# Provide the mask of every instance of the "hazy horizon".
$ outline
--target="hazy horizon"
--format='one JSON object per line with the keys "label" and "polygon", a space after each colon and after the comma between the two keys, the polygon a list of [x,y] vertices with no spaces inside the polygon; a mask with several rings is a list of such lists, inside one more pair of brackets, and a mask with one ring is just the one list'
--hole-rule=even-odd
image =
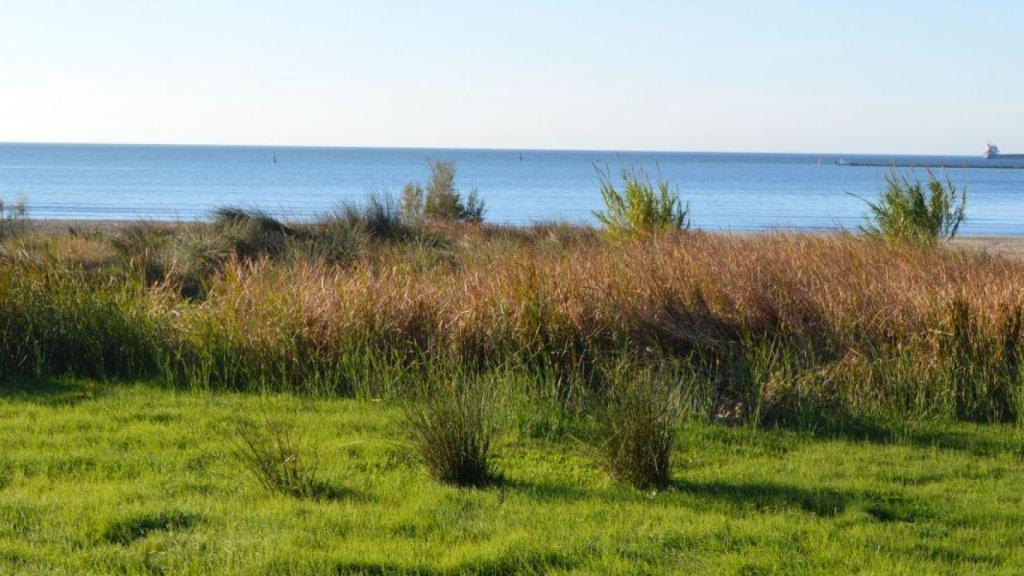
{"label": "hazy horizon", "polygon": [[1024,26],[1024,6],[979,6],[957,1],[865,2],[843,6],[791,1],[770,6],[750,1],[721,6],[711,2],[651,3],[643,10],[614,3],[571,0],[555,5],[529,0],[510,6],[457,1],[436,8],[405,0],[364,3],[313,0],[291,3],[178,2],[173,6],[106,0],[85,4],[63,1],[6,5],[0,25],[0,59],[5,65],[0,107],[9,112],[0,127],[0,142],[42,143],[692,152],[978,155],[989,140],[1008,152],[1024,152],[1023,76],[1012,72],[1024,58],[1018,31]]}
{"label": "hazy horizon", "polygon": [[[184,142],[139,142],[133,141],[113,142],[65,141],[41,141],[0,141],[0,145],[15,146],[20,145],[43,146],[114,146],[141,147],[252,148],[285,150],[290,149],[411,150],[470,151],[549,152],[581,152],[641,154],[645,153],[660,154],[723,154],[746,155],[840,156],[844,155],[881,157],[892,156],[925,157],[982,157],[981,153],[977,151],[954,153],[877,152],[849,151],[844,152],[805,150],[779,151],[765,150],[702,150],[615,148],[564,148],[479,146],[481,147],[459,146],[422,146],[358,145],[245,143],[241,144],[210,142],[206,143]],[[1012,151],[1001,146],[1004,154]]]}

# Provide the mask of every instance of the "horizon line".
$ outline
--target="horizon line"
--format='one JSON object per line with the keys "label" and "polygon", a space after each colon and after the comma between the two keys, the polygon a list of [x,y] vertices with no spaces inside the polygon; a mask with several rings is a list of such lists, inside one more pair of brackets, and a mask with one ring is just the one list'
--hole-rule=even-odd
{"label": "horizon line", "polygon": [[416,150],[511,152],[583,152],[606,153],[647,154],[732,154],[809,156],[818,155],[839,156],[843,155],[884,156],[980,157],[982,154],[950,153],[891,152],[875,152],[853,151],[842,152],[798,151],[728,150],[633,149],[593,148],[559,148],[527,147],[523,148],[497,147],[438,146],[332,145],[266,144],[182,143],[63,141],[0,141],[0,145],[77,146],[116,147],[220,148],[284,149],[395,150],[411,151]]}

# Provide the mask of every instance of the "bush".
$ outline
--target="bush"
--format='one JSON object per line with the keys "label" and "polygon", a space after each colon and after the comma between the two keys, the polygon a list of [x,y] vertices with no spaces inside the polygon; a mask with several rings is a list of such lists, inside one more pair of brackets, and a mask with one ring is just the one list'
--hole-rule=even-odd
{"label": "bush", "polygon": [[417,183],[408,183],[403,190],[401,210],[402,215],[411,220],[425,219],[440,220],[452,220],[477,223],[482,222],[486,204],[479,198],[477,190],[470,192],[464,203],[461,194],[455,187],[456,165],[453,161],[428,161],[431,172],[431,181],[425,189]]}
{"label": "bush", "polygon": [[613,234],[619,236],[641,235],[662,231],[685,230],[689,228],[689,205],[682,206],[678,193],[671,190],[667,180],[659,178],[657,184],[657,192],[648,174],[643,168],[625,168],[621,171],[624,188],[621,193],[616,188],[609,170],[596,167],[601,181],[601,192],[607,211],[595,211],[593,215]]}
{"label": "bush", "polygon": [[912,182],[907,175],[900,175],[894,167],[886,177],[886,186],[877,202],[865,201],[869,209],[866,223],[860,228],[867,235],[888,240],[905,241],[917,244],[930,245],[941,239],[952,239],[965,219],[966,188],[959,191],[950,180],[940,181],[929,170],[927,189],[919,180]]}
{"label": "bush", "polygon": [[642,374],[637,377],[616,377],[607,395],[603,433],[599,447],[608,471],[614,479],[627,483],[638,489],[661,488],[667,485],[670,479],[671,455],[682,414],[678,394],[665,383],[649,374]]}
{"label": "bush", "polygon": [[248,423],[240,424],[237,429],[237,442],[234,448],[234,453],[241,466],[262,486],[268,490],[295,497],[311,497],[317,495],[321,490],[322,485],[316,477],[316,464],[308,462],[302,455],[299,448],[299,443],[291,426],[281,423],[264,422],[260,424]]}
{"label": "bush", "polygon": [[22,234],[27,231],[29,227],[28,216],[28,206],[25,198],[19,196],[9,209],[5,204],[2,198],[0,198],[0,240]]}
{"label": "bush", "polygon": [[493,477],[489,460],[490,446],[493,430],[490,399],[477,384],[456,383],[436,390],[420,403],[407,409],[407,421],[411,437],[422,461],[432,476],[438,481],[457,486],[479,486],[487,484]]}

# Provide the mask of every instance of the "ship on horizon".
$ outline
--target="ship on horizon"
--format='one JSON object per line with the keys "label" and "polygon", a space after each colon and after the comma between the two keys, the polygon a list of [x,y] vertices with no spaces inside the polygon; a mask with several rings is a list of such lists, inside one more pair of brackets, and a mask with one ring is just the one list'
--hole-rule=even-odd
{"label": "ship on horizon", "polygon": [[986,145],[983,157],[990,160],[999,159],[1006,159],[1019,160],[1024,159],[1024,154],[1002,154],[997,146],[990,142]]}

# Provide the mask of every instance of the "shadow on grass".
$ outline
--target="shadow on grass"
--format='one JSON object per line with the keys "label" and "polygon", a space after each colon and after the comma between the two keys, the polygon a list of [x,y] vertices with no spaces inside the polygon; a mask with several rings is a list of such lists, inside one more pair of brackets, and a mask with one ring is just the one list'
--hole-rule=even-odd
{"label": "shadow on grass", "polygon": [[[879,445],[903,445],[961,451],[977,456],[987,456],[1007,451],[1024,454],[1024,434],[1000,434],[998,438],[979,432],[974,432],[950,429],[956,425],[938,423],[923,426],[915,430],[907,430],[868,419],[847,417],[842,419],[840,423],[800,423],[778,422],[771,426],[763,427],[764,431],[778,430],[804,434],[819,440],[839,440],[851,442],[866,442]],[[959,423],[966,426],[971,424]]]}
{"label": "shadow on grass", "polygon": [[314,482],[310,489],[309,494],[303,497],[318,501],[338,502],[343,501],[369,502],[373,499],[369,495],[328,481],[320,480]]}
{"label": "shadow on grass", "polygon": [[115,383],[103,383],[65,378],[11,376],[0,377],[0,398],[10,400],[35,404],[45,406],[67,406],[74,405],[101,397],[108,393],[109,387],[119,385]]}
{"label": "shadow on grass", "polygon": [[786,509],[798,509],[823,517],[831,517],[844,511],[857,499],[857,495],[851,493],[829,488],[809,489],[789,485],[768,483],[730,483],[717,481],[707,482],[698,482],[683,480],[677,480],[672,483],[672,489],[698,497],[724,501],[733,506],[743,508],[752,508],[762,511]]}
{"label": "shadow on grass", "polygon": [[672,483],[673,490],[703,498],[725,501],[736,508],[747,508],[765,512],[780,510],[801,510],[825,518],[833,517],[850,509],[859,509],[878,522],[915,522],[929,516],[927,509],[923,502],[892,493],[848,491],[825,487],[819,488],[807,488],[769,482],[733,483],[719,481],[701,482],[677,480]]}
{"label": "shadow on grass", "polygon": [[[786,510],[799,510],[824,518],[833,517],[850,509],[859,509],[878,522],[914,522],[927,516],[926,508],[921,502],[896,494],[848,491],[825,487],[811,488],[768,482],[736,483],[720,481],[694,481],[676,478],[661,495],[671,498],[673,494],[691,496],[706,502],[721,502],[733,508],[768,513]],[[535,483],[519,481],[504,481],[500,489],[518,492],[529,498],[541,502],[573,502],[587,500],[609,502],[628,502],[648,497],[643,493],[626,488],[607,490],[590,490],[566,484]]]}
{"label": "shadow on grass", "polygon": [[127,545],[144,538],[154,532],[165,531],[182,530],[190,528],[203,519],[197,514],[175,511],[166,511],[164,512],[150,512],[125,517],[111,523],[103,533],[103,539],[112,544]]}
{"label": "shadow on grass", "polygon": [[[830,489],[806,489],[792,486],[764,483],[697,482],[677,479],[671,482],[669,486],[662,494],[669,496],[674,493],[691,495],[703,499],[721,501],[738,508],[751,508],[759,510],[798,509],[810,512],[820,516],[832,516],[841,512],[857,499],[857,495]],[[618,501],[634,501],[645,494],[626,488],[607,490],[590,490],[563,484],[547,484],[510,481],[503,484],[502,489],[513,490],[539,501],[560,501],[567,502],[583,500]]]}
{"label": "shadow on grass", "polygon": [[403,566],[389,563],[353,562],[342,562],[335,565],[334,575],[359,575],[372,576],[395,575],[438,576],[448,575],[511,576],[521,574],[545,574],[555,570],[560,571],[568,571],[576,567],[577,563],[568,557],[553,551],[517,551],[513,550],[488,558],[483,558],[461,563],[452,567],[438,568],[427,566]]}

